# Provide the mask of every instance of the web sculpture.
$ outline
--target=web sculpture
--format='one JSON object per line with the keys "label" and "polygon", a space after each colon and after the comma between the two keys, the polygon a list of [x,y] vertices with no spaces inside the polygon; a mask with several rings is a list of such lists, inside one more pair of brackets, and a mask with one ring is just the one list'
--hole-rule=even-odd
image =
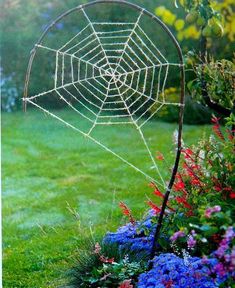
{"label": "web sculpture", "polygon": [[[30,103],[50,115],[94,142],[163,188],[169,193],[173,184],[179,161],[181,146],[181,136],[184,101],[184,68],[181,50],[174,37],[162,21],[144,9],[128,2],[119,0],[101,0],[82,5],[68,11],[56,19],[44,32],[38,42],[32,50],[26,77],[24,103]],[[166,182],[162,175],[143,132],[143,128],[149,120],[166,106],[177,106],[179,110],[179,119],[177,145],[174,165],[169,182]],[[111,126],[113,125],[132,126],[138,133],[151,160],[155,170],[156,177],[153,177],[108,147],[93,135],[98,126]],[[35,58],[41,51],[47,51],[53,60],[52,71],[50,75],[51,85],[49,89],[29,96],[28,89],[32,75],[32,68]],[[88,123],[85,128],[78,128],[75,124],[65,120],[54,112],[42,105],[40,100],[46,97],[56,97],[68,108],[79,115],[82,119]],[[79,31],[70,35],[62,44],[57,36],[58,41],[45,42],[54,32],[54,28],[64,19],[68,18],[74,13],[78,13],[81,20]],[[177,68],[180,79],[180,96],[174,101],[168,100],[165,94],[169,73],[172,73],[172,69]],[[166,36],[166,43],[158,42],[158,30],[153,27],[158,27]],[[177,55],[169,60],[167,53],[169,46],[173,47]],[[127,18],[122,17],[128,7],[131,11],[131,16]],[[117,10],[120,15],[112,17],[112,9]],[[147,32],[152,28],[155,39]],[[103,9],[108,6],[108,13],[102,13]]]}

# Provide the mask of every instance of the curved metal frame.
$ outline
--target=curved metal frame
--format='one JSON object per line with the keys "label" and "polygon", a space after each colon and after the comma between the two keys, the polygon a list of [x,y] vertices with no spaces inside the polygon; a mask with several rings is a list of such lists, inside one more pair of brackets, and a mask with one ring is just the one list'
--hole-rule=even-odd
{"label": "curved metal frame", "polygon": [[[167,205],[168,198],[175,180],[176,174],[178,169],[179,163],[182,148],[182,144],[181,137],[182,139],[183,117],[184,112],[185,90],[185,73],[183,57],[182,51],[178,42],[172,33],[166,25],[158,17],[154,15],[150,12],[135,4],[128,2],[124,0],[97,0],[92,2],[78,6],[69,10],[62,14],[53,21],[44,31],[35,46],[31,51],[27,69],[25,82],[24,93],[24,98],[27,98],[28,92],[28,87],[31,73],[32,65],[35,56],[38,48],[37,45],[39,45],[43,40],[52,27],[63,18],[76,11],[95,5],[103,3],[109,4],[113,4],[113,3],[125,5],[142,12],[153,20],[157,22],[169,36],[175,46],[178,53],[180,68],[181,83],[180,104],[181,104],[179,114],[178,139],[176,156],[171,176],[164,198],[161,211],[158,218],[158,222],[154,237],[152,249],[150,257],[153,258],[157,250],[157,242],[159,237],[165,210]],[[26,101],[24,101],[24,110],[26,110]]]}

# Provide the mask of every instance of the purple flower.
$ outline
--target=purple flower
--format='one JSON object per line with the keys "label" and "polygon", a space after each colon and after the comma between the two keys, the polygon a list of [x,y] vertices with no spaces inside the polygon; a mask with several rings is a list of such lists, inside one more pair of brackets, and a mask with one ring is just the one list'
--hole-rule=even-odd
{"label": "purple flower", "polygon": [[231,241],[235,236],[234,228],[231,226],[229,227],[228,227],[224,236],[224,238],[228,240],[229,241]]}
{"label": "purple flower", "polygon": [[56,23],[55,26],[55,27],[59,30],[63,29],[64,25],[63,23],[59,22],[60,23]]}
{"label": "purple flower", "polygon": [[192,235],[189,235],[187,242],[188,247],[189,249],[193,249],[195,247],[196,243],[196,241]]}

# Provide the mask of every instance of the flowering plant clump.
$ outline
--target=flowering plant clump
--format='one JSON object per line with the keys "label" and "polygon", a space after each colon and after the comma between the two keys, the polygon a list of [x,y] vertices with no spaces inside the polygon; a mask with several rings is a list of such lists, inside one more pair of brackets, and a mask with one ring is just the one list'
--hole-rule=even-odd
{"label": "flowering plant clump", "polygon": [[[177,178],[173,188],[177,196],[171,201],[176,201],[179,206],[177,213],[175,213],[172,220],[174,223],[175,229],[179,229],[183,231],[185,235],[175,240],[171,235],[171,240],[179,245],[179,246],[193,250],[196,255],[210,254],[217,248],[226,230],[233,225],[233,220],[235,215],[234,202],[234,191],[235,183],[232,173],[234,165],[234,138],[232,133],[228,130],[223,133],[218,120],[215,116],[212,120],[213,124],[213,131],[215,136],[211,136],[209,140],[201,141],[197,147],[190,148],[183,150],[184,160],[182,167],[177,175]],[[182,212],[186,217],[182,218]],[[170,233],[177,233],[177,230]]]}
{"label": "flowering plant clump", "polygon": [[105,246],[101,244],[96,243],[94,247],[90,247],[91,250],[87,255],[83,254],[83,257],[79,257],[79,264],[72,272],[72,276],[71,287],[79,287],[83,288],[87,287],[107,287],[111,288],[115,287],[122,288],[132,288],[136,286],[138,280],[138,276],[146,270],[146,263],[142,260],[137,261],[130,259],[128,255],[121,254],[117,251],[116,246]]}
{"label": "flowering plant clump", "polygon": [[[141,221],[136,221],[133,223],[129,223],[124,226],[120,227],[115,233],[108,232],[103,240],[103,245],[117,244],[120,252],[130,251],[135,252],[139,252],[137,253],[144,252],[138,255],[144,256],[142,254],[149,255],[153,241],[153,236],[154,230],[156,226],[152,222],[152,218],[154,214],[154,210],[150,210],[146,218]],[[125,215],[129,217],[129,215]]]}
{"label": "flowering plant clump", "polygon": [[[232,175],[234,164],[234,137],[232,132],[221,127],[218,118],[213,117],[213,135],[209,139],[205,139],[196,146],[182,149],[183,159],[172,189],[173,193],[168,201],[160,237],[158,241],[158,249],[159,255],[154,258],[151,269],[139,275],[137,288],[149,287],[191,287],[230,287],[235,279],[235,229],[233,220],[235,216],[234,202],[235,196],[235,181]],[[149,255],[152,247],[157,221],[157,217],[161,210],[161,206],[155,201],[148,199],[147,204],[151,209],[142,221],[136,221],[132,215],[130,210],[122,201],[119,205],[124,215],[128,217],[129,223],[121,227],[114,233],[107,233],[103,241],[103,245],[117,244],[119,251],[127,251],[134,254],[137,260],[140,255]],[[154,182],[150,186],[155,197],[162,201],[164,197],[164,191],[160,191]],[[157,161],[165,161],[163,155],[159,151],[156,155]]]}

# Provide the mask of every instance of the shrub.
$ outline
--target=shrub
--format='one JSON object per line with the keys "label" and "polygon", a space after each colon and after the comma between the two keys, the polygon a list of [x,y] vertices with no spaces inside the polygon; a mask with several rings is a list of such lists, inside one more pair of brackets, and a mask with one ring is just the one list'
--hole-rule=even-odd
{"label": "shrub", "polygon": [[[212,113],[210,109],[204,106],[188,95],[185,99],[184,122],[186,124],[203,124],[210,123],[210,118],[211,120]],[[177,122],[178,120],[179,114],[179,110],[177,106],[173,105],[165,105],[159,111],[156,115],[158,116],[154,117],[163,121],[170,122]],[[180,93],[179,89],[177,89],[173,87],[170,88],[166,89],[165,88],[164,94],[168,102],[177,103],[179,102],[179,97]],[[155,110],[158,109],[158,105],[154,105],[151,112],[154,113]]]}

